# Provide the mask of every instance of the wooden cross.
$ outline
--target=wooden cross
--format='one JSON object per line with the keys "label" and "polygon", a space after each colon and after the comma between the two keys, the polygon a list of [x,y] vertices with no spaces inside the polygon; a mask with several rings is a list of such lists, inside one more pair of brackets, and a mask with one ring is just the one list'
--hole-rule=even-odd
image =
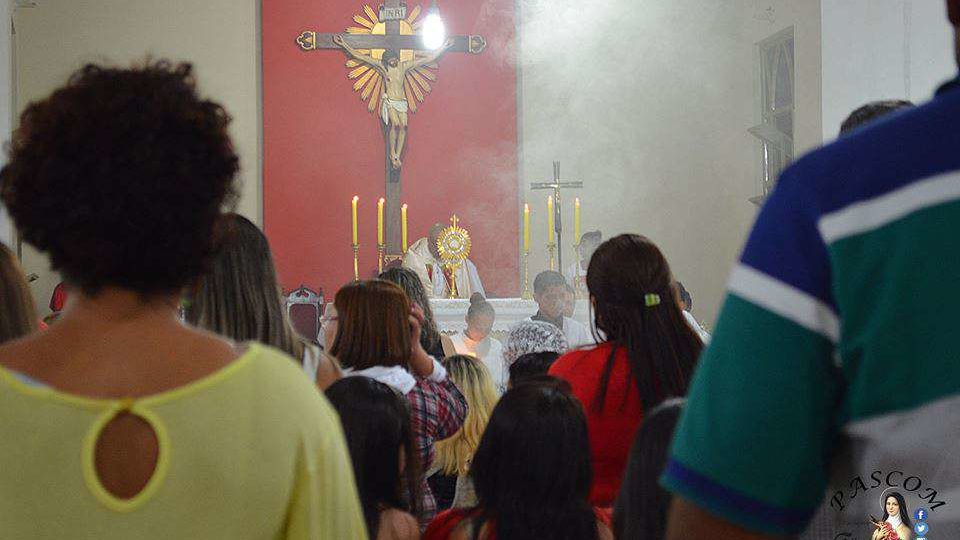
{"label": "wooden cross", "polygon": [[[341,34],[304,31],[296,39],[298,46],[304,51],[311,51],[335,49],[344,50],[334,42],[334,36],[340,35],[345,43],[354,49],[367,50],[387,50],[394,51],[399,55],[403,51],[427,51],[420,34],[401,34],[401,23],[407,16],[407,6],[404,0],[383,0],[377,19],[384,24],[383,34]],[[401,169],[391,162],[388,130],[380,120],[378,115],[378,123],[383,128],[385,147],[384,157],[385,165],[385,241],[389,260],[402,257],[400,213],[402,192]],[[486,48],[486,41],[482,36],[474,35],[449,36],[453,43],[447,52],[479,54]],[[368,15],[374,13],[368,8]]]}
{"label": "wooden cross", "polygon": [[[560,161],[553,161],[554,176],[552,182],[537,182],[529,184],[532,190],[540,190],[549,189],[553,190],[552,196],[554,200],[554,228],[556,235],[558,250],[558,268],[563,272],[562,251],[563,253],[562,232],[561,189],[583,188],[583,181],[562,181],[560,174]],[[576,243],[580,239],[575,239]]]}

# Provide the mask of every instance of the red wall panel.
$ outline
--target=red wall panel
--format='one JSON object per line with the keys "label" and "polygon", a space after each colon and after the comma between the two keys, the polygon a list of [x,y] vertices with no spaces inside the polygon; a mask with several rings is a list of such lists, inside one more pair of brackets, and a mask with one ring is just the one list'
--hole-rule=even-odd
{"label": "red wall panel", "polygon": [[[352,278],[352,250],[350,244],[350,199],[360,195],[361,277],[370,277],[376,270],[376,200],[384,195],[384,143],[378,118],[369,112],[347,78],[344,53],[334,50],[303,52],[294,42],[301,31],[338,32],[353,25],[352,16],[361,12],[364,3],[356,0],[263,0],[264,223],[285,289],[304,284],[323,287],[329,295]],[[424,235],[431,224],[457,214],[474,239],[471,259],[476,263],[487,290],[500,297],[519,294],[518,273],[517,82],[514,58],[515,22],[514,0],[439,0],[440,9],[449,34],[481,34],[489,45],[481,55],[450,53],[441,60],[436,83],[417,112],[411,114],[403,171],[403,201],[410,205],[410,242]],[[408,0],[410,10],[419,2]],[[376,11],[379,3],[368,4]]]}

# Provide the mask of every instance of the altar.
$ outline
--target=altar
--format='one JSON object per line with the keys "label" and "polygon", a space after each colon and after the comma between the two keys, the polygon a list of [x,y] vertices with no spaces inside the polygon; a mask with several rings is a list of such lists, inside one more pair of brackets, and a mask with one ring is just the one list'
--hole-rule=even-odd
{"label": "altar", "polygon": [[[505,337],[506,333],[517,323],[534,315],[539,310],[535,301],[518,298],[487,299],[497,313],[492,332],[499,338]],[[470,304],[469,300],[463,299],[432,299],[431,304],[436,324],[441,332],[448,335],[462,332],[466,327],[466,314]],[[588,303],[586,299],[579,299],[576,304],[574,318],[584,324],[589,325],[590,315]]]}

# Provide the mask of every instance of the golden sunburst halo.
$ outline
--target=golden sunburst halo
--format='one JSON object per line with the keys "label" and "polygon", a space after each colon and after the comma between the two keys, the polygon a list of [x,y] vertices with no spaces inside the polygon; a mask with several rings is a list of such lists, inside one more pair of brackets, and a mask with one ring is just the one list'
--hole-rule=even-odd
{"label": "golden sunburst halo", "polygon": [[[361,100],[368,103],[368,112],[379,113],[379,105],[383,92],[383,84],[382,77],[378,71],[354,59],[348,59],[345,65],[349,69],[347,77],[354,81],[353,89],[360,94]],[[439,68],[435,62],[409,70],[406,75],[404,85],[408,107],[411,112],[417,112],[418,102],[422,104],[427,94],[433,89],[430,83],[437,80],[435,71]],[[353,21],[358,25],[346,28],[347,34],[362,35],[386,35],[386,23],[380,20],[376,11],[368,5],[363,5],[362,13],[354,14]],[[411,9],[406,18],[399,21],[400,35],[415,35],[422,25],[422,21],[418,19],[422,11],[421,6],[417,5]],[[414,60],[421,53],[403,48],[400,52],[400,60],[405,62]],[[360,53],[368,55],[379,60],[385,51],[384,49],[360,49]]]}

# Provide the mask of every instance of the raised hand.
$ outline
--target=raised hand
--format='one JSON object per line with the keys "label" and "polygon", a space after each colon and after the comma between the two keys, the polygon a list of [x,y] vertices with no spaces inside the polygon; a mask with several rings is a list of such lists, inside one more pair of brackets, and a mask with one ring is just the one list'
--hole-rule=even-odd
{"label": "raised hand", "polygon": [[422,307],[415,303],[412,304],[409,318],[411,330],[411,353],[409,363],[409,369],[415,375],[421,377],[429,377],[433,372],[433,358],[426,352],[421,344],[420,339],[425,316]]}

